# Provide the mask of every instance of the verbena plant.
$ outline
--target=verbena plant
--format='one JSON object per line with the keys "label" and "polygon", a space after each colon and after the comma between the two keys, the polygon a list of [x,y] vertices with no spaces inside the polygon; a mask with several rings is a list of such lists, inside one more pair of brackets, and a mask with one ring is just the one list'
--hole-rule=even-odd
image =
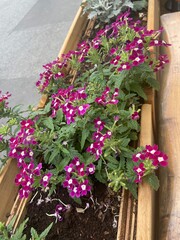
{"label": "verbena plant", "polygon": [[[28,118],[21,120],[18,133],[9,139],[9,157],[16,158],[20,173],[16,176],[15,183],[20,186],[19,194],[21,198],[28,197],[31,191],[39,187],[49,189],[49,195],[56,189],[58,183],[68,190],[70,196],[77,199],[90,193],[95,179],[107,185],[117,192],[122,187],[130,190],[135,197],[137,197],[136,184],[146,180],[156,191],[160,184],[154,172],[161,166],[167,166],[167,155],[160,151],[157,145],[136,148],[140,129],[139,121],[142,102],[147,98],[144,88],[149,87],[159,88],[158,82],[155,78],[155,72],[163,68],[168,61],[167,56],[162,55],[156,60],[149,51],[150,47],[163,46],[167,47],[169,44],[156,39],[162,30],[148,30],[138,21],[133,21],[129,16],[129,11],[125,13],[117,17],[116,21],[97,32],[95,39],[84,41],[78,45],[78,49],[62,56],[62,60],[58,59],[44,66],[45,70],[36,84],[40,92],[49,96],[45,108],[31,112]],[[54,214],[58,220],[62,220],[61,212],[68,208],[67,205],[58,204]],[[76,79],[68,72],[69,66],[76,74]]]}
{"label": "verbena plant", "polygon": [[[17,217],[15,215],[14,217],[8,225],[6,226],[4,223],[0,222],[0,240],[27,240],[27,236],[24,233],[25,228],[28,221],[28,219],[27,219],[21,223],[19,227],[15,230],[15,233],[13,230],[13,225]],[[33,228],[31,228],[31,236],[32,237],[28,238],[30,240],[45,240],[45,238],[48,234],[53,224],[52,222],[41,234],[38,234],[36,230]]]}
{"label": "verbena plant", "polygon": [[91,19],[94,17],[97,17],[101,22],[106,23],[110,22],[111,19],[117,17],[121,12],[126,10],[129,8],[135,11],[142,10],[142,9],[147,7],[147,1],[145,0],[134,1],[128,0],[86,0],[83,4],[82,2],[83,9],[83,13],[87,13],[88,14],[88,18]]}

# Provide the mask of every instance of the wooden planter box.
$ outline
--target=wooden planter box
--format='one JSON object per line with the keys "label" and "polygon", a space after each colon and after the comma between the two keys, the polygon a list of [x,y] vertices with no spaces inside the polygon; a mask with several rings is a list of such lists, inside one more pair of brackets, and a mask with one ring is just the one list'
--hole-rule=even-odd
{"label": "wooden planter box", "polygon": [[[132,240],[136,238],[138,240],[154,240],[154,230],[153,221],[154,215],[154,192],[147,184],[143,183],[139,185],[137,207],[134,200],[128,191],[124,190],[120,208],[117,240]],[[0,174],[0,221],[6,222],[7,225],[12,217],[17,214],[17,218],[14,224],[14,230],[23,219],[26,213],[26,206],[28,202],[28,199],[20,200],[18,194],[18,187],[13,183],[18,170],[15,159],[10,159],[7,164],[3,169]],[[86,15],[82,15],[82,8],[80,7],[77,13],[66,38],[62,47],[59,53],[60,58],[62,53],[66,53],[70,50],[75,50],[78,42],[80,41],[82,31],[87,27],[87,35],[93,26],[92,20],[89,22]],[[148,102],[142,106],[141,117],[141,128],[139,145],[143,146],[147,144],[153,144],[154,135],[153,134],[154,113],[154,94],[151,89],[148,93]],[[154,0],[149,0],[148,15],[148,29],[158,29],[159,23],[159,8],[158,1]],[[43,95],[37,107],[43,107],[46,101],[46,96]]]}

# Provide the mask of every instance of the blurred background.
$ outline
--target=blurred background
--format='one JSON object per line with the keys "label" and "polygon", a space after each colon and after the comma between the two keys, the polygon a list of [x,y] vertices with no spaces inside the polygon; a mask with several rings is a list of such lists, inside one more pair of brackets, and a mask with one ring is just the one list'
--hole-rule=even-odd
{"label": "blurred background", "polygon": [[60,49],[76,13],[81,3],[81,0],[12,0],[0,0],[0,89],[4,93],[8,91],[13,94],[10,100],[10,106],[13,106],[17,104],[22,104],[25,106],[32,105],[36,105],[40,99],[40,95],[37,90],[35,84],[39,77],[39,73],[43,71],[42,65],[52,61],[57,57]]}

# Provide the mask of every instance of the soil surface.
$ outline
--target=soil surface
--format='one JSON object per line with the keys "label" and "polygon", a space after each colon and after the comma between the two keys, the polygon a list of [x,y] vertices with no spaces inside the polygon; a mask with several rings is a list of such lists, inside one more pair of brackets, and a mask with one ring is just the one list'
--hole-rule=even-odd
{"label": "soil surface", "polygon": [[[30,228],[33,227],[40,233],[52,222],[54,222],[52,229],[50,231],[46,240],[115,240],[117,233],[117,224],[119,211],[120,201],[120,193],[118,194],[111,192],[111,190],[104,185],[100,183],[96,183],[93,191],[91,196],[86,197],[82,198],[82,205],[77,204],[69,195],[66,189],[59,187],[57,192],[50,197],[53,199],[59,199],[65,203],[71,205],[70,209],[63,213],[63,221],[59,221],[55,224],[56,218],[52,216],[52,217],[46,215],[46,213],[51,214],[55,213],[55,208],[58,203],[59,205],[59,200],[53,200],[46,203],[45,200],[48,194],[41,191],[35,196],[33,201],[29,203],[26,217],[29,217],[28,225],[25,232],[27,235],[27,239],[29,239]],[[43,201],[39,206],[37,203],[41,195]],[[87,205],[89,202],[89,207],[83,213],[79,213],[79,211],[82,212]]]}

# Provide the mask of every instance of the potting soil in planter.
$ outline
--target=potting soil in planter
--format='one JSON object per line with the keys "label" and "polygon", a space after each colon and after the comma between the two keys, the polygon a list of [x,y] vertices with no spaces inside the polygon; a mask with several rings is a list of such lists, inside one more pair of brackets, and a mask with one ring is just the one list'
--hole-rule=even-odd
{"label": "potting soil in planter", "polygon": [[[47,216],[47,214],[53,214],[56,206],[60,202],[56,199],[61,199],[65,204],[69,204],[70,208],[62,214],[62,221],[57,221],[53,226],[48,235],[47,240],[76,240],[74,239],[83,240],[115,240],[117,235],[117,224],[119,212],[119,209],[121,198],[118,194],[113,192],[103,184],[97,183],[94,187],[94,189],[92,193],[92,197],[86,197],[82,198],[82,205],[77,204],[72,198],[70,198],[68,193],[65,189],[61,187],[57,188],[57,192],[51,196],[52,201],[46,202],[47,193],[39,192],[28,206],[27,215],[29,219],[28,227],[26,229],[27,239],[29,239],[28,237],[31,227],[35,227],[38,232],[42,232],[52,221],[56,222],[56,218],[53,216]],[[87,207],[86,211],[84,209]],[[39,204],[37,203],[42,202]]]}

